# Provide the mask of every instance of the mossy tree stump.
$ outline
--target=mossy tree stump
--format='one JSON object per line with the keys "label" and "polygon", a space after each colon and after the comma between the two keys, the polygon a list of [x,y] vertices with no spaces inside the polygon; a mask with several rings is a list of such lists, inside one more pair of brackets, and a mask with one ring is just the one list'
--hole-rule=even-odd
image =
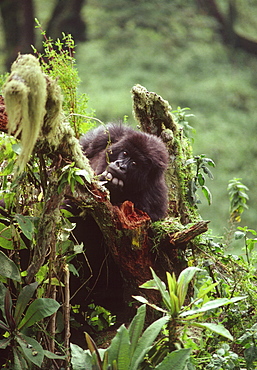
{"label": "mossy tree stump", "polygon": [[[44,172],[46,188],[44,194],[44,210],[39,221],[39,227],[36,243],[32,253],[32,261],[28,267],[27,281],[33,281],[35,275],[46,260],[49,253],[56,245],[60,231],[60,204],[65,197],[71,199],[84,214],[90,214],[96,222],[124,280],[124,294],[127,300],[131,300],[131,295],[138,295],[139,285],[151,278],[150,266],[163,278],[167,270],[178,274],[186,266],[182,251],[190,245],[195,237],[207,230],[207,222],[201,220],[195,207],[188,202],[188,184],[194,175],[190,166],[186,166],[186,161],[192,156],[189,142],[183,135],[183,130],[175,121],[168,103],[155,93],[149,92],[143,87],[139,85],[134,86],[132,90],[135,117],[143,131],[160,136],[167,145],[170,156],[170,163],[166,177],[169,190],[169,212],[166,219],[151,224],[148,214],[136,209],[130,201],[124,202],[120,207],[112,206],[108,199],[108,191],[99,186],[92,173],[71,128],[65,121],[61,107],[62,97],[57,83],[42,73],[35,58],[31,56],[20,56],[14,67],[14,71],[7,80],[4,90],[9,125],[9,129],[16,131],[27,140],[29,134],[28,130],[33,130],[33,142],[19,161],[19,165],[22,170],[25,165],[23,161],[33,150],[52,161],[51,167],[54,171]],[[63,168],[68,162],[76,162],[77,167],[88,171],[84,186],[78,183],[72,193],[69,185],[63,187],[61,194],[57,191]],[[30,78],[36,71],[39,82],[38,90],[29,88],[34,79]],[[35,116],[37,110],[40,112],[35,130],[30,118]],[[147,290],[146,294],[156,301],[155,293]],[[5,126],[2,121],[0,126],[5,131]],[[26,106],[24,110],[24,102],[30,102]],[[42,99],[36,99],[40,95]],[[40,89],[44,90],[42,95]]]}

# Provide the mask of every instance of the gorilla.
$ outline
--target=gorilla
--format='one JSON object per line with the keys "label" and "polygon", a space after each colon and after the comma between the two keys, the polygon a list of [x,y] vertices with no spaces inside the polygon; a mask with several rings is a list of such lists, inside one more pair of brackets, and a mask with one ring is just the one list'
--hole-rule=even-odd
{"label": "gorilla", "polygon": [[168,164],[168,152],[162,140],[154,135],[136,131],[130,127],[122,125],[109,124],[105,126],[100,126],[81,137],[80,141],[83,151],[88,158],[93,169],[101,181],[106,181],[105,185],[110,192],[110,200],[113,205],[118,205],[127,200],[131,201],[137,209],[141,210],[147,213],[152,221],[156,221],[166,216],[168,201],[168,193],[164,175],[165,170]]}

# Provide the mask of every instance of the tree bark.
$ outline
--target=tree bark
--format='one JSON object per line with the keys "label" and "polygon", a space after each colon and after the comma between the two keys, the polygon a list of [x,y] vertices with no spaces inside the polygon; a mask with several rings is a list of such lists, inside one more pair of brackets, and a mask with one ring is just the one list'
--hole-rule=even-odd
{"label": "tree bark", "polygon": [[257,55],[257,41],[253,40],[241,35],[235,30],[234,26],[237,14],[236,5],[234,1],[229,0],[229,7],[228,14],[224,15],[221,12],[216,1],[214,0],[196,0],[200,8],[205,10],[208,14],[216,19],[219,25],[219,30],[223,40],[224,44],[228,44],[234,48],[238,48],[243,50],[254,55]]}

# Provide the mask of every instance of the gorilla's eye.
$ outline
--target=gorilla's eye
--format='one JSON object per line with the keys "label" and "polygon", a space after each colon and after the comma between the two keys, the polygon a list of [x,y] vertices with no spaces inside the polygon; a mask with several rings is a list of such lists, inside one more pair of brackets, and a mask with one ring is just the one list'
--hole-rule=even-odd
{"label": "gorilla's eye", "polygon": [[126,156],[128,155],[128,152],[127,151],[123,151],[123,155]]}
{"label": "gorilla's eye", "polygon": [[137,164],[134,160],[132,163],[133,166],[136,166]]}

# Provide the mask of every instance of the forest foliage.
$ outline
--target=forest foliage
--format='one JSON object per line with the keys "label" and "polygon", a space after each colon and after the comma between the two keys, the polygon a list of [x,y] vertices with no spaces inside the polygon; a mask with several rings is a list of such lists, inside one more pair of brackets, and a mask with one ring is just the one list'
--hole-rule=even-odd
{"label": "forest foliage", "polygon": [[[199,206],[200,213],[211,220],[219,234],[208,233],[197,241],[195,249],[187,251],[187,267],[178,278],[168,272],[165,284],[152,270],[153,279],[142,285],[143,289],[158,290],[162,298],[159,307],[142,297],[133,297],[164,315],[144,331],[145,315],[145,305],[140,306],[130,326],[122,325],[107,350],[99,350],[90,336],[86,336],[89,351],[71,344],[71,362],[74,369],[129,369],[136,365],[138,369],[165,369],[169,366],[178,369],[255,369],[257,360],[256,337],[256,244],[255,217],[252,211],[255,197],[254,180],[254,156],[255,150],[252,138],[255,128],[254,102],[256,98],[254,72],[257,67],[256,58],[223,46],[217,34],[217,24],[205,14],[196,11],[195,3],[191,0],[185,10],[180,1],[175,1],[173,7],[164,7],[153,13],[154,2],[140,3],[143,9],[125,7],[119,8],[116,2],[103,1],[102,6],[90,0],[84,10],[89,23],[89,41],[79,47],[77,52],[78,68],[82,77],[81,91],[89,93],[92,108],[96,108],[96,116],[103,120],[119,119],[128,116],[132,121],[129,92],[135,82],[145,84],[149,90],[159,92],[174,105],[174,111],[178,106],[190,107],[195,117],[189,117],[185,127],[197,128],[193,138],[194,154],[198,154],[190,162],[196,166],[196,185],[203,189],[207,180],[209,204],[213,193],[211,208]],[[48,317],[58,309],[58,304],[51,300],[46,301],[50,288],[62,286],[60,280],[49,284],[46,265],[41,270],[41,285],[37,293],[38,298],[29,304],[38,286],[32,284],[22,288],[17,284],[21,279],[20,271],[15,262],[1,254],[2,268],[2,280],[0,294],[2,315],[0,327],[5,336],[0,343],[3,349],[13,343],[14,358],[19,369],[24,368],[30,363],[40,366],[44,357],[56,361],[63,358],[59,353],[55,355],[41,347],[34,338],[44,332],[44,343],[53,345],[52,337],[48,343]],[[13,140],[1,137],[3,150],[1,154],[4,163],[9,162],[2,174],[2,193],[9,204],[13,202],[12,193],[18,195],[27,207],[27,194],[41,202],[42,194],[26,186],[26,179],[20,181],[21,187],[10,183],[13,167],[19,148]],[[11,229],[1,222],[1,234],[6,241],[19,239],[20,247],[25,247],[20,236],[21,231],[32,241],[37,227],[37,218],[43,209],[36,205],[34,209],[35,215],[33,222],[28,217],[24,219],[13,210]],[[111,313],[92,306],[92,315],[88,321],[89,325],[104,328],[103,322],[113,324]],[[87,98],[83,97],[79,104],[76,93],[71,101],[67,101],[66,95],[66,113],[72,121],[76,113],[87,109]],[[235,238],[241,247],[239,257],[227,253],[227,248]],[[27,174],[37,185],[38,165],[33,162]],[[13,303],[6,286],[21,290]],[[74,94],[76,87],[71,81],[64,79]],[[60,339],[58,348],[63,356],[65,352]],[[65,224],[63,235],[66,239],[69,225]],[[8,242],[2,248],[13,252]],[[210,173],[206,164],[213,166],[217,167]],[[61,60],[51,67],[56,71]],[[189,301],[185,300],[190,283]],[[60,254],[60,261],[69,262]],[[77,174],[72,169],[68,176]],[[76,110],[70,109],[76,101]],[[248,23],[247,32],[252,32]],[[200,165],[203,171],[199,176]],[[167,23],[161,21],[164,17]]]}

